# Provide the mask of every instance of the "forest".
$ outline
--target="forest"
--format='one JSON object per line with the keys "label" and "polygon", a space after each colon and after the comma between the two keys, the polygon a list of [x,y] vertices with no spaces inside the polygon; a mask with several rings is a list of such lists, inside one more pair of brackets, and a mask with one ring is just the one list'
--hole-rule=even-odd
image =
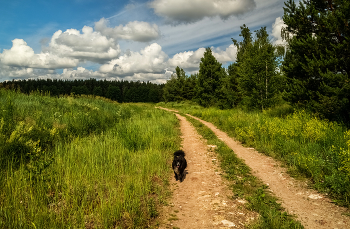
{"label": "forest", "polygon": [[290,0],[285,3],[283,20],[286,26],[282,29],[281,33],[287,44],[283,45],[274,45],[269,36],[265,26],[253,32],[245,25],[241,26],[240,41],[232,38],[233,43],[237,48],[237,60],[225,69],[214,57],[209,47],[201,60],[199,74],[187,76],[183,69],[177,67],[176,72],[164,87],[164,98],[166,102],[173,101],[192,100],[205,107],[215,106],[222,109],[237,107],[249,110],[263,110],[288,104],[297,109],[306,110],[321,118],[339,122],[348,125],[350,120],[350,106],[349,102],[350,92],[349,76],[350,66],[350,30],[349,26],[350,20],[350,1],[341,0],[323,1],[301,1],[298,6],[294,1]]}
{"label": "forest", "polygon": [[52,96],[67,95],[92,95],[104,97],[120,102],[151,102],[156,103],[161,101],[162,97],[162,89],[164,85],[153,84],[149,82],[117,81],[97,80],[95,79],[79,80],[70,81],[72,80],[42,79],[27,79],[29,80],[9,81],[3,82],[0,86],[8,89],[19,90],[20,92],[28,94],[34,92],[46,93]]}

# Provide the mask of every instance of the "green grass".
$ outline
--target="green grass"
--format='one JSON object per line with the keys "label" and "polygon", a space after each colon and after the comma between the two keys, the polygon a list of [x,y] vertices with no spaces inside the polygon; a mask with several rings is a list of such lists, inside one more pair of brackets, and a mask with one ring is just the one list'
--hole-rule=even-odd
{"label": "green grass", "polygon": [[90,97],[73,98],[69,97],[55,98],[35,94],[28,96],[14,92],[1,90],[0,95],[0,152],[1,156],[0,199],[0,228],[146,228],[158,214],[158,205],[165,204],[169,191],[169,181],[171,153],[180,146],[178,121],[174,115],[169,114],[145,104],[119,104],[107,100]]}
{"label": "green grass", "polygon": [[262,112],[247,112],[239,109],[221,110],[214,108],[204,108],[191,104],[184,103],[176,104],[171,103],[167,104],[162,103],[158,105],[175,109],[195,116],[212,123],[247,146],[254,147],[260,152],[273,157],[283,162],[288,167],[289,171],[292,176],[308,178],[314,188],[329,195],[332,199],[340,205],[350,207],[350,132],[337,123],[319,119],[303,111],[294,111],[288,106],[280,107]]}
{"label": "green grass", "polygon": [[303,228],[300,222],[296,221],[293,216],[287,214],[274,196],[272,196],[268,190],[268,186],[264,185],[262,181],[252,175],[250,168],[240,159],[235,154],[225,143],[218,139],[214,133],[202,123],[194,119],[187,116],[187,118],[196,128],[200,135],[208,141],[208,144],[217,146],[215,150],[221,163],[221,167],[225,173],[224,175],[227,180],[231,181],[230,187],[233,192],[232,198],[243,198],[248,201],[247,208],[254,211],[258,212],[260,216],[258,220],[247,226],[250,228],[264,228],[268,229],[291,228]]}

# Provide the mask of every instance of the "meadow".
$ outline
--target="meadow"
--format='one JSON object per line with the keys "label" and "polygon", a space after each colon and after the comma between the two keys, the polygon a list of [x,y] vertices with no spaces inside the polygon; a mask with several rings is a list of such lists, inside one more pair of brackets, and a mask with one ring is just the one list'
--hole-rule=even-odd
{"label": "meadow", "polygon": [[254,147],[259,151],[283,162],[284,165],[288,167],[289,172],[292,176],[310,180],[310,185],[314,188],[330,196],[333,201],[340,205],[350,207],[350,131],[338,123],[320,119],[313,115],[302,110],[294,110],[287,105],[264,111],[265,112],[253,111],[246,111],[239,109],[222,110],[215,108],[203,108],[192,103],[161,103],[158,105],[178,110],[181,112],[190,114],[212,123],[247,146]]}
{"label": "meadow", "polygon": [[0,228],[137,228],[155,224],[154,220],[158,214],[158,206],[166,203],[166,199],[169,195],[168,182],[171,173],[169,163],[172,157],[172,152],[180,146],[178,122],[175,116],[169,113],[168,115],[148,104],[121,104],[102,98],[89,96],[69,97],[51,97],[36,93],[26,95],[11,91],[0,90],[0,173]]}

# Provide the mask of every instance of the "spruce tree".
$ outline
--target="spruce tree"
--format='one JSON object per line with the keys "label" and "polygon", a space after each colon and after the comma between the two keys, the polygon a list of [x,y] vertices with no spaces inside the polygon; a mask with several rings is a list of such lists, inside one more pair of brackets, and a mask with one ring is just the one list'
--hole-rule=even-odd
{"label": "spruce tree", "polygon": [[119,87],[111,85],[109,85],[106,93],[106,97],[112,100],[114,100],[120,102],[121,102],[121,92],[119,88]]}
{"label": "spruce tree", "polygon": [[183,69],[177,66],[175,70],[176,73],[171,76],[170,80],[168,80],[164,88],[164,92],[163,96],[165,101],[167,102],[174,101],[181,101],[185,100],[186,95],[185,86],[186,77],[185,72]]}
{"label": "spruce tree", "polygon": [[321,115],[323,117],[333,120],[339,120],[347,122],[350,120],[350,83],[349,79],[350,67],[350,1],[348,0],[326,0],[301,1],[298,6],[292,0],[288,0],[285,4],[283,20],[286,25],[282,32],[283,36],[288,42],[289,47],[283,65],[283,69],[288,81],[288,93],[287,99],[295,105],[299,107],[306,108]]}
{"label": "spruce tree", "polygon": [[226,107],[229,108],[237,107],[241,102],[242,98],[241,89],[240,91],[239,84],[238,65],[236,62],[229,65],[227,71],[228,75],[225,79],[223,86],[223,92],[228,101]]}
{"label": "spruce tree", "polygon": [[201,59],[199,72],[196,87],[196,95],[195,100],[201,105],[206,107],[214,105],[217,105],[221,96],[222,79],[225,77],[225,70],[212,54],[212,50],[210,48],[206,48],[204,55]]}
{"label": "spruce tree", "polygon": [[253,40],[249,28],[244,25],[241,28],[241,35],[244,41],[238,42],[232,39],[238,50],[237,57],[237,62],[231,66],[230,72],[231,82],[235,82],[239,85],[236,86],[236,96],[242,96],[242,101],[241,103],[251,109],[264,109],[275,105],[276,99],[281,90],[279,90],[280,84],[280,74],[277,70],[279,63],[278,61],[279,53],[276,46],[272,45],[265,27],[263,27],[259,30],[255,31],[255,39]]}
{"label": "spruce tree", "polygon": [[195,91],[196,83],[198,75],[199,74],[191,74],[191,75],[186,77],[184,84],[184,98],[187,100],[192,100],[195,96]]}

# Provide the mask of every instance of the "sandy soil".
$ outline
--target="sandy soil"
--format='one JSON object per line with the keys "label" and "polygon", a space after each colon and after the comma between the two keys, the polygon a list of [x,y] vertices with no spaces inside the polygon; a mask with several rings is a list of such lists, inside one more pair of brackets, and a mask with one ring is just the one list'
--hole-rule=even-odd
{"label": "sandy soil", "polygon": [[245,200],[233,200],[228,197],[233,195],[221,177],[221,173],[215,153],[213,151],[213,146],[208,146],[195,129],[183,116],[176,114],[180,122],[180,127],[183,139],[182,144],[182,148],[186,154],[186,158],[188,165],[186,172],[186,176],[183,182],[177,181],[172,176],[171,184],[173,195],[169,206],[166,206],[162,209],[160,219],[160,228],[179,228],[183,229],[188,228],[194,229],[199,228],[243,228],[246,223],[258,217],[257,213],[247,211],[244,207]]}

